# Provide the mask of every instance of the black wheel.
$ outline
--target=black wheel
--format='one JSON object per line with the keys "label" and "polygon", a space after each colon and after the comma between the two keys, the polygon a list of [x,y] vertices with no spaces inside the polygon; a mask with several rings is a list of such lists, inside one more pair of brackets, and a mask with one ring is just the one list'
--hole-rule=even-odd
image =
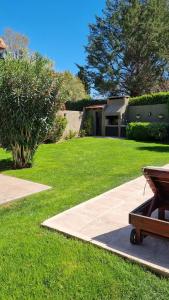
{"label": "black wheel", "polygon": [[136,245],[142,243],[143,239],[143,237],[144,236],[140,235],[140,241],[138,240],[136,230],[134,227],[131,231],[130,236],[130,243]]}

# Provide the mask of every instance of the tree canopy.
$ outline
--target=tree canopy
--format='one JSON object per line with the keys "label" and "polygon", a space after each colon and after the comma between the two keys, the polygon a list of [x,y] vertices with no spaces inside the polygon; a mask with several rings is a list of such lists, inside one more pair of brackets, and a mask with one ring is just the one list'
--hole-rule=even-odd
{"label": "tree canopy", "polygon": [[87,98],[89,97],[85,90],[85,87],[83,83],[79,78],[68,71],[66,71],[62,73],[57,73],[60,77],[62,79],[61,92],[67,95],[67,98],[66,96],[67,101],[71,100],[72,101],[76,101]]}
{"label": "tree canopy", "polygon": [[87,55],[87,64],[86,69],[91,82],[96,90],[100,93],[105,95],[120,94],[126,93],[135,96],[150,92],[155,85],[164,80],[168,79],[169,45],[169,0],[107,0],[105,9],[102,17],[96,17],[95,23],[90,25],[90,32],[86,49]]}
{"label": "tree canopy", "polygon": [[78,64],[76,64],[76,65],[78,69],[77,77],[80,79],[84,86],[85,90],[88,95],[90,94],[90,81],[89,81],[87,72],[84,66],[82,66]]}
{"label": "tree canopy", "polygon": [[19,58],[23,56],[24,52],[27,52],[28,50],[29,43],[29,39],[24,35],[20,33],[16,32],[12,29],[10,28],[6,28],[4,31],[3,38],[7,46],[7,51],[15,58]]}

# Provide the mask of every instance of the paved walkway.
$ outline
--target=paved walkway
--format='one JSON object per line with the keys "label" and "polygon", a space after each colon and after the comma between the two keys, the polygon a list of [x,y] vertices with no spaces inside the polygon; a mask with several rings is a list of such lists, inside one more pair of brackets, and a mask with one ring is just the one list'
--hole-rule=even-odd
{"label": "paved walkway", "polygon": [[44,185],[25,180],[1,174],[0,175],[0,204],[4,204],[10,201],[16,200],[16,199],[25,197],[32,194],[49,189],[51,187]]}
{"label": "paved walkway", "polygon": [[118,254],[133,261],[135,261],[165,275],[169,275],[169,240],[163,240],[151,237],[148,237],[144,240],[142,245],[131,245],[129,241],[131,227],[128,223],[128,213],[152,196],[152,193],[147,184],[145,193],[143,196],[146,181],[143,176],[122,185],[94,198],[90,200],[72,208],[45,221],[42,225],[47,227],[78,238],[84,240]]}

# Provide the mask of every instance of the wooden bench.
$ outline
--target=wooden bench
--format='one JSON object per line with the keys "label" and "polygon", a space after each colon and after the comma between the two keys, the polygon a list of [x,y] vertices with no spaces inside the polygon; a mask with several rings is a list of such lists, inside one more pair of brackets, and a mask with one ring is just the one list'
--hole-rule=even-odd
{"label": "wooden bench", "polygon": [[[147,235],[157,236],[163,238],[169,238],[169,220],[166,219],[165,213],[168,209],[169,212],[169,169],[160,168],[154,167],[147,167],[143,169],[144,175],[148,183],[154,194],[152,198],[145,202],[134,210],[129,214],[129,223],[133,225],[133,228],[130,235],[130,242],[133,244],[140,244]],[[153,213],[157,210],[157,217]]]}

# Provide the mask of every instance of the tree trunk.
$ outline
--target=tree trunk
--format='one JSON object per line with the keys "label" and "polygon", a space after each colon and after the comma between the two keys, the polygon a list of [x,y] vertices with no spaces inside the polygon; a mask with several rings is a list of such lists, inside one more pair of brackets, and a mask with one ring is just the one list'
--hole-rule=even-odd
{"label": "tree trunk", "polygon": [[25,147],[21,145],[16,144],[12,146],[12,150],[13,160],[14,168],[17,169],[28,168],[32,166],[32,152],[27,146],[25,149]]}

